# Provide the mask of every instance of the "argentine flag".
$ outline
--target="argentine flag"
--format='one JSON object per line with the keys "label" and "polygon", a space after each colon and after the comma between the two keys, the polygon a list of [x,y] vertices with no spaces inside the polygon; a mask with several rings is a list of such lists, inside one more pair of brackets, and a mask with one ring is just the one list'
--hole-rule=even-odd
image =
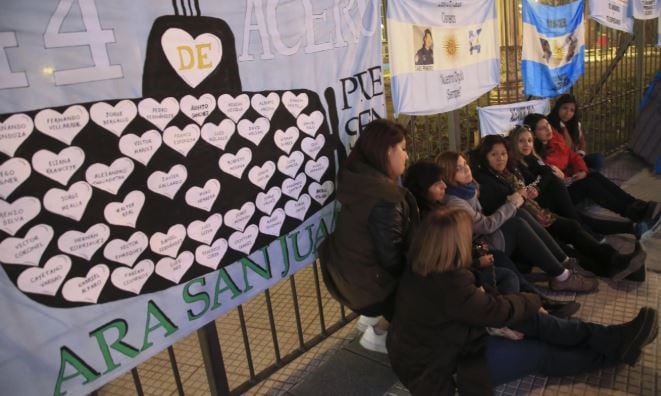
{"label": "argentine flag", "polygon": [[462,107],[499,84],[500,55],[495,4],[495,0],[389,0],[387,10],[389,56],[392,76],[391,83],[395,114],[425,115],[446,112]]}
{"label": "argentine flag", "polygon": [[524,87],[524,94],[542,97],[551,97],[567,92],[570,88],[584,72],[584,2],[580,0],[570,4],[557,6],[544,5],[537,3],[533,0],[523,0],[522,12],[523,16],[522,72]]}

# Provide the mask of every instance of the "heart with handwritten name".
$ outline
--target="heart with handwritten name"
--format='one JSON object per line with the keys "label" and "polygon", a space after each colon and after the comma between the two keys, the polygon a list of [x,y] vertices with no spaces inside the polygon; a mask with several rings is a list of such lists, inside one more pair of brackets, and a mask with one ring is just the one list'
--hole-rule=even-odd
{"label": "heart with handwritten name", "polygon": [[131,121],[137,116],[138,110],[134,102],[130,100],[121,100],[113,106],[104,102],[98,102],[92,105],[90,109],[90,114],[91,118],[95,123],[119,137]]}
{"label": "heart with handwritten name", "polygon": [[13,114],[2,122],[0,122],[0,151],[9,156],[13,156],[17,150],[30,135],[34,128],[34,124],[31,118],[25,114]]}
{"label": "heart with handwritten name", "polygon": [[80,105],[74,105],[67,108],[62,114],[52,109],[46,109],[39,112],[35,117],[34,125],[41,132],[51,137],[69,145],[89,121],[89,115],[86,109]]}

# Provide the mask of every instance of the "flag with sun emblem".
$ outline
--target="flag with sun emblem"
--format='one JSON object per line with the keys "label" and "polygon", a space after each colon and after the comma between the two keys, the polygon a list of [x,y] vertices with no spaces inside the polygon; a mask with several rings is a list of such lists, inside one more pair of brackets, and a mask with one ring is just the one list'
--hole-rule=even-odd
{"label": "flag with sun emblem", "polygon": [[522,14],[523,20],[522,71],[525,95],[544,97],[554,96],[567,92],[570,88],[584,72],[584,2],[580,0],[572,3],[558,6],[544,5],[531,0],[523,0]]}
{"label": "flag with sun emblem", "polygon": [[499,83],[499,47],[495,5],[495,0],[447,0],[443,1],[389,0],[388,5],[388,34],[390,63],[392,75],[392,94],[395,113],[403,113],[413,115],[425,115],[446,112],[459,108],[473,101]]}

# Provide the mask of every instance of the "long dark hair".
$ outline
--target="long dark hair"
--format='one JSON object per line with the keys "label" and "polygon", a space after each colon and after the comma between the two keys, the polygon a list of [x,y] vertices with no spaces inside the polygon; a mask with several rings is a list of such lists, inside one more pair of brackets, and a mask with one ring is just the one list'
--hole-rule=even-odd
{"label": "long dark hair", "polygon": [[530,127],[533,135],[534,143],[534,147],[536,152],[542,159],[546,159],[546,148],[544,144],[538,139],[535,132],[537,123],[545,118],[548,122],[548,117],[538,113],[532,113],[527,115],[524,119],[524,124]]}
{"label": "long dark hair", "polygon": [[376,119],[365,126],[355,144],[344,165],[345,168],[351,169],[356,162],[364,162],[390,178],[389,170],[388,149],[393,146],[405,140],[406,134],[406,130],[401,124],[384,119]]}
{"label": "long dark hair", "polygon": [[512,156],[510,147],[507,139],[499,135],[488,135],[482,139],[478,147],[476,155],[474,158],[477,166],[486,171],[492,170],[488,162],[487,156],[496,144],[502,144],[505,148],[508,154],[508,159],[506,169],[511,172],[515,172],[516,170]]}
{"label": "long dark hair", "polygon": [[564,122],[564,124],[573,142],[577,143],[580,136],[579,123],[580,119],[579,106],[574,96],[570,94],[562,94],[556,101],[547,119],[552,126],[558,131],[563,131],[560,125],[561,121],[559,115],[559,111],[561,106],[568,103],[573,103],[575,106],[575,113],[571,120]]}
{"label": "long dark hair", "polygon": [[427,194],[430,187],[435,183],[442,181],[442,173],[443,169],[436,163],[424,160],[416,162],[409,166],[404,175],[403,182],[404,187],[408,189],[412,194],[416,201],[422,217],[432,210],[438,207],[438,203],[429,201]]}
{"label": "long dark hair", "polygon": [[[428,28],[424,30],[424,31],[422,39],[422,44],[421,49],[425,49],[425,39],[427,35],[429,35],[433,42],[433,37],[431,32],[429,28]],[[432,43],[432,48],[431,46],[430,51],[433,47],[433,45]]]}

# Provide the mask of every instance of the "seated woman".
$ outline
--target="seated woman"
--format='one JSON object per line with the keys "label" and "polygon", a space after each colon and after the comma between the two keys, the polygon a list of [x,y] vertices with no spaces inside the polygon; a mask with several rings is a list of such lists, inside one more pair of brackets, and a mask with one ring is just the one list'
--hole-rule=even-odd
{"label": "seated woman", "polygon": [[619,214],[635,222],[644,221],[654,223],[658,220],[661,213],[661,204],[657,202],[646,202],[635,198],[627,193],[599,172],[589,172],[587,166],[581,156],[572,151],[566,144],[562,136],[553,129],[545,116],[533,113],[526,116],[523,123],[529,125],[533,131],[536,139],[535,148],[546,163],[556,168],[556,172],[565,182],[573,202],[577,204],[588,198],[601,206]]}
{"label": "seated woman", "polygon": [[323,278],[329,291],[336,299],[356,312],[369,317],[382,317],[375,325],[367,327],[360,342],[363,347],[386,354],[385,339],[394,304],[394,294],[406,261],[406,254],[412,228],[419,220],[418,209],[412,195],[404,188],[398,185],[398,178],[403,174],[408,156],[406,152],[405,129],[399,124],[385,120],[374,120],[367,125],[356,142],[339,175],[337,199],[342,205],[337,217],[335,230],[320,246],[318,252]]}
{"label": "seated woman", "polygon": [[[447,185],[445,201],[446,205],[459,207],[469,212],[473,221],[473,232],[486,238],[490,245],[499,250],[503,251],[509,256],[516,255],[516,264],[521,264],[520,260],[535,264],[552,277],[548,284],[552,290],[559,291],[590,292],[597,289],[598,281],[591,277],[583,275],[573,270],[573,262],[543,227],[523,211],[516,211],[525,201],[517,191],[510,195],[504,204],[488,216],[483,213],[481,204],[478,200],[478,186],[473,179],[472,173],[463,154],[449,151],[436,156],[436,162],[443,170],[443,180]],[[569,269],[565,268],[564,263]]]}
{"label": "seated woman", "polygon": [[[488,395],[492,393],[492,387],[531,374],[559,377],[579,374],[624,363],[635,366],[643,348],[654,340],[658,331],[657,312],[651,308],[642,308],[633,320],[624,324],[607,326],[584,322],[577,319],[560,319],[540,312],[540,301],[538,296],[526,293],[500,295],[475,285],[475,278],[468,268],[471,262],[472,219],[466,211],[458,208],[444,208],[430,213],[421,223],[414,236],[409,254],[409,264],[399,283],[393,320],[387,339],[388,355],[393,369],[403,384],[415,395],[454,395],[456,387],[459,394]],[[524,339],[514,340],[487,335],[486,326],[497,327],[509,326],[521,333]]]}
{"label": "seated woman", "polygon": [[583,264],[586,269],[598,275],[610,277],[615,280],[620,280],[643,267],[646,255],[637,242],[634,254],[624,255],[620,254],[608,244],[601,244],[586,231],[581,226],[576,220],[565,218],[540,207],[535,200],[538,196],[538,190],[533,187],[526,187],[522,177],[509,156],[509,146],[506,139],[498,135],[491,135],[483,138],[477,150],[474,178],[480,185],[480,195],[479,200],[485,213],[489,214],[494,212],[506,202],[508,196],[518,191],[525,199],[524,210],[528,211],[552,236],[565,243],[570,244],[584,257],[589,258]]}
{"label": "seated woman", "polygon": [[[474,235],[473,242],[473,262],[471,268],[481,282],[494,286],[502,294],[507,294],[522,291],[530,292],[539,295],[542,301],[542,306],[554,316],[563,317],[568,317],[572,315],[580,308],[580,304],[574,301],[568,302],[555,301],[544,297],[541,291],[527,280],[519,271],[515,265],[505,253],[491,248],[485,240],[478,235]],[[434,210],[446,207],[442,202],[445,196],[446,185],[442,180],[442,168],[434,162],[418,161],[408,167],[404,175],[403,184],[415,197],[422,219]],[[516,278],[512,281],[512,274]]]}

